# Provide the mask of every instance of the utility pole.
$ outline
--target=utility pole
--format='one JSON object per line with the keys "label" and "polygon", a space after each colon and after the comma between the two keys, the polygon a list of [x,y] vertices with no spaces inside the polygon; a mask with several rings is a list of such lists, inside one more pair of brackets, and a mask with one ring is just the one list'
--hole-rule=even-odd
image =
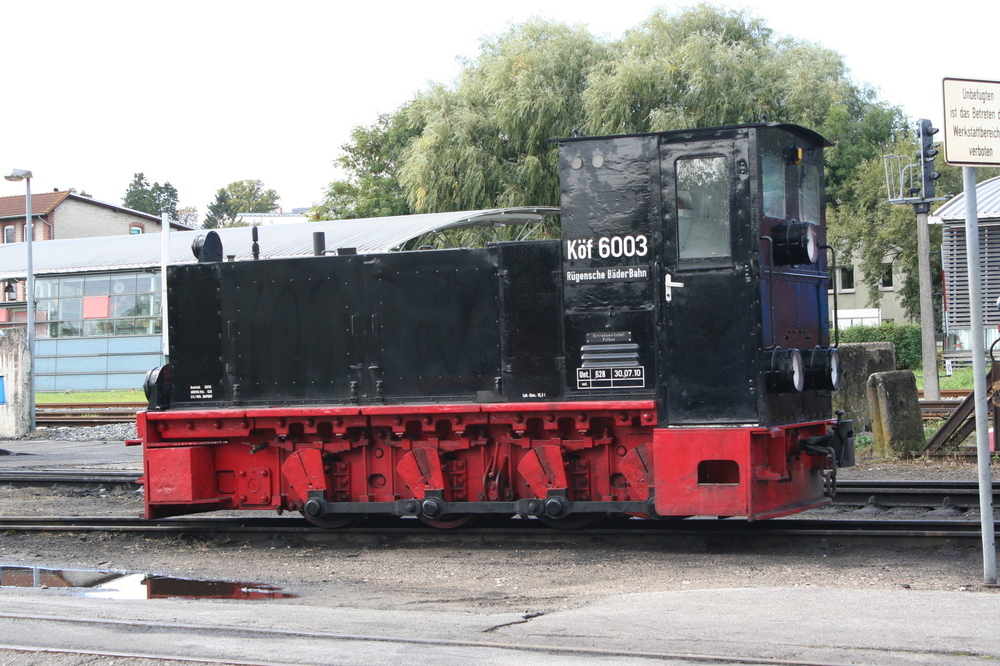
{"label": "utility pole", "polygon": [[930,245],[928,221],[930,202],[935,196],[935,182],[941,175],[934,171],[934,159],[938,152],[934,147],[932,136],[938,132],[929,119],[920,119],[918,123],[918,139],[920,143],[919,159],[921,166],[921,193],[923,201],[914,204],[917,221],[919,296],[920,300],[922,353],[925,398],[929,400],[940,400],[937,355],[935,337],[935,323],[930,258]]}
{"label": "utility pole", "polygon": [[[925,399],[940,400],[940,394],[933,299],[928,218],[931,201],[943,200],[935,196],[935,182],[941,175],[934,171],[934,159],[938,152],[933,141],[933,135],[940,131],[927,119],[920,119],[916,127],[920,147],[917,155],[918,164],[913,164],[899,156],[885,156],[886,175],[890,204],[913,204],[917,223],[918,273],[924,391]],[[913,183],[915,176],[919,176],[919,186]],[[918,165],[920,170],[918,175],[914,173]]]}

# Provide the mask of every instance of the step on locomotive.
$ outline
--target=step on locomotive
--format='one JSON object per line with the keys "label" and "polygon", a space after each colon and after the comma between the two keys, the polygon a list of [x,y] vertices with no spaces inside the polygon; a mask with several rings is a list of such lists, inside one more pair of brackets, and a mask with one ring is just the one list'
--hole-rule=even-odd
{"label": "step on locomotive", "polygon": [[202,239],[197,262],[168,267],[169,364],[147,376],[148,409],[138,414],[148,518],[216,510],[257,509],[298,511],[314,524],[338,528],[377,513],[416,518],[450,528],[482,513],[536,518],[558,527],[576,527],[608,515],[644,517],[733,516],[754,520],[780,516],[829,503],[837,468],[854,464],[853,424],[831,414],[831,395],[841,381],[837,346],[831,342],[827,297],[829,249],[824,243],[823,136],[793,124],[762,124],[558,141],[561,184],[561,239],[494,243],[488,247],[225,261],[217,236]]}

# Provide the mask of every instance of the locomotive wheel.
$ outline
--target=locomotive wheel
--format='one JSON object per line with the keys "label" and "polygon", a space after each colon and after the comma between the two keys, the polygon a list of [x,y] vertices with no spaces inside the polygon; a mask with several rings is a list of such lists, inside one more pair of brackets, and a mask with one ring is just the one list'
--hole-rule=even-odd
{"label": "locomotive wheel", "polygon": [[420,521],[430,526],[440,529],[455,529],[461,527],[468,526],[474,523],[474,519],[477,518],[477,514],[449,514],[436,518],[431,518],[423,515],[419,516]]}
{"label": "locomotive wheel", "polygon": [[607,518],[607,514],[599,513],[582,513],[559,518],[553,518],[546,516],[539,516],[537,519],[552,528],[562,530],[568,530],[587,529],[595,527],[601,523]]}
{"label": "locomotive wheel", "polygon": [[365,516],[357,514],[336,514],[317,517],[310,516],[306,512],[302,511],[300,515],[313,525],[327,529],[341,529],[354,526],[358,524],[364,520]]}

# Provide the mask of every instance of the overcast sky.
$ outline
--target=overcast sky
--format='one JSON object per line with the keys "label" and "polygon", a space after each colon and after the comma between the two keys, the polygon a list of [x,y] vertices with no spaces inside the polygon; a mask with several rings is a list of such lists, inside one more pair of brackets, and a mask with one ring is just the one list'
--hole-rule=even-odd
{"label": "overcast sky", "polygon": [[[196,206],[202,218],[216,190],[237,179],[259,179],[279,193],[284,209],[310,206],[322,198],[325,185],[339,176],[332,164],[353,126],[371,123],[379,112],[391,112],[432,82],[451,83],[463,58],[475,57],[480,40],[536,15],[587,26],[593,34],[614,37],[645,19],[657,6],[676,8],[694,3],[564,0],[475,3],[466,1],[285,2],[181,0],[166,3],[96,0],[5,0],[0,7],[3,98],[0,108],[0,172],[18,168],[34,171],[33,192],[74,187],[104,201],[119,203],[134,173],[143,171],[151,183],[169,181],[179,190],[181,206]],[[878,87],[884,100],[900,105],[911,118],[928,117],[941,126],[941,80],[944,76],[1000,80],[1000,63],[996,43],[995,0],[955,0],[921,9],[919,3],[848,0],[809,3],[798,0],[762,0],[726,5],[750,8],[779,33],[822,44],[843,54],[855,80]],[[25,185],[0,180],[0,196],[22,194]]]}

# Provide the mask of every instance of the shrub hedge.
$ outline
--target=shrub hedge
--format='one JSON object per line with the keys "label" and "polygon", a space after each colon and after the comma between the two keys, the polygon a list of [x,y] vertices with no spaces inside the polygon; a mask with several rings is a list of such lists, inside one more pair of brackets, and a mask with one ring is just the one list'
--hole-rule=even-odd
{"label": "shrub hedge", "polygon": [[896,364],[897,369],[919,369],[922,365],[921,331],[919,326],[907,324],[884,323],[876,326],[862,325],[849,327],[840,331],[840,341],[853,343],[868,342],[892,342],[895,348]]}

